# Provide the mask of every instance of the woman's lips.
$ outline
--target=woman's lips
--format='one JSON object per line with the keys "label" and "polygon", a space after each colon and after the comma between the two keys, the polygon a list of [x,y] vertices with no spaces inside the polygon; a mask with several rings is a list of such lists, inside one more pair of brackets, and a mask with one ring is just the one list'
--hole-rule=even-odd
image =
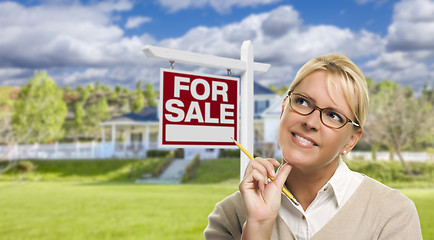
{"label": "woman's lips", "polygon": [[308,137],[304,135],[299,134],[294,132],[291,133],[295,139],[294,139],[299,145],[306,146],[313,146],[317,147],[318,145],[313,139]]}

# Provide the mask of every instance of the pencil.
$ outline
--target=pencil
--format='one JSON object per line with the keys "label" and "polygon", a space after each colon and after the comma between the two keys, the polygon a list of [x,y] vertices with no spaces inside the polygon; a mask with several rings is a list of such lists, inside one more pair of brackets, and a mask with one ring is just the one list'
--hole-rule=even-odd
{"label": "pencil", "polygon": [[[239,143],[232,137],[231,138],[236,145],[237,145],[239,149],[245,153],[247,155],[250,160],[254,159],[254,157]],[[295,198],[286,188],[282,188],[283,193],[296,205],[299,206],[299,204],[297,200]],[[270,176],[267,173],[268,178],[272,181],[274,181],[274,178]]]}

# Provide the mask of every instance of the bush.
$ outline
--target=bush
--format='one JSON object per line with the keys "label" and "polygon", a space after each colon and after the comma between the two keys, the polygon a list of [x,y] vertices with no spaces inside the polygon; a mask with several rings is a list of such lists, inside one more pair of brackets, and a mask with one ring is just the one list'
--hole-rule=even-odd
{"label": "bush", "polygon": [[168,150],[148,150],[147,152],[147,156],[148,158],[157,157],[165,157],[170,154],[170,151]]}
{"label": "bush", "polygon": [[182,148],[178,148],[175,152],[175,156],[173,157],[178,158],[184,158],[184,149]]}
{"label": "bush", "polygon": [[162,163],[158,165],[152,173],[153,178],[154,177],[158,177],[170,164],[175,158],[175,153],[174,151],[170,151],[169,153],[164,159]]}
{"label": "bush", "polygon": [[220,158],[239,158],[240,156],[240,150],[236,149],[237,150],[233,150],[221,149],[219,155]]}
{"label": "bush", "polygon": [[[91,181],[114,182],[132,182],[141,178],[145,174],[157,175],[163,171],[173,158],[173,153],[169,154],[166,158],[126,159],[97,159],[69,160],[35,160],[21,161],[12,169],[0,175],[0,181],[6,181],[22,179],[37,179],[40,181]],[[31,165],[35,166],[31,172],[23,172],[24,168],[29,170]],[[17,165],[22,166],[20,171]]]}
{"label": "bush", "polygon": [[185,172],[181,180],[182,183],[185,183],[193,179],[195,171],[199,165],[200,163],[200,154],[197,154],[194,158],[188,165],[186,168]]}
{"label": "bush", "polygon": [[34,167],[35,169],[35,164],[34,166],[33,162],[29,161],[19,161],[16,166],[17,170],[20,172],[29,172],[33,171]]}
{"label": "bush", "polygon": [[406,172],[400,162],[380,161],[368,161],[352,160],[346,162],[349,168],[354,171],[362,173],[383,183],[387,185],[391,185],[395,187],[406,186],[424,186],[422,187],[430,186],[434,186],[434,163],[430,162],[409,162],[408,164],[411,170],[414,174],[413,177],[406,174]]}

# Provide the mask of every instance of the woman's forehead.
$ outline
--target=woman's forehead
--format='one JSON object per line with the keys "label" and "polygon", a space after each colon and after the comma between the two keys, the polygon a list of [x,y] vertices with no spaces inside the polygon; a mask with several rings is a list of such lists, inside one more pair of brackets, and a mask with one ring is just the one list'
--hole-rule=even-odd
{"label": "woman's forehead", "polygon": [[343,77],[336,74],[330,73],[323,70],[317,70],[308,75],[294,88],[294,92],[300,93],[310,98],[317,104],[321,107],[329,107],[333,108],[338,109],[348,114],[353,115],[351,109],[344,93],[344,89],[342,85]]}

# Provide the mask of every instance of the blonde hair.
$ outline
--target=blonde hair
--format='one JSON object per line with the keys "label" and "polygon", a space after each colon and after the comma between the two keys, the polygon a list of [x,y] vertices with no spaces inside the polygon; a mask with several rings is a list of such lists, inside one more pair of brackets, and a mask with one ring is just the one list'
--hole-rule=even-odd
{"label": "blonde hair", "polygon": [[336,89],[340,86],[349,105],[356,119],[355,120],[360,126],[362,129],[365,124],[368,112],[369,104],[368,90],[366,80],[360,69],[347,57],[341,54],[332,53],[321,56],[312,59],[302,66],[295,76],[294,80],[289,88],[289,91],[293,91],[296,86],[308,75],[317,70],[323,70],[336,77],[337,81],[333,82],[328,80],[327,84],[329,92],[332,84]]}

